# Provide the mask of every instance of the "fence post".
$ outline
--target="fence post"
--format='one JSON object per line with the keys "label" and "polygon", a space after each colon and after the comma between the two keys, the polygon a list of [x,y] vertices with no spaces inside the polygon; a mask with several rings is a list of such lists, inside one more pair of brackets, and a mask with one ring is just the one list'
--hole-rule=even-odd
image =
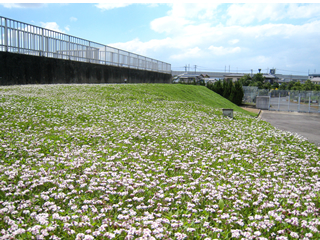
{"label": "fence post", "polygon": [[290,109],[290,91],[289,93],[288,106],[288,112]]}
{"label": "fence post", "polygon": [[278,106],[278,111],[280,111],[280,91],[279,89],[279,93]]}
{"label": "fence post", "polygon": [[8,31],[7,22],[7,18],[4,18],[5,22],[5,26],[4,37],[5,50],[7,53],[8,49]]}
{"label": "fence post", "polygon": [[120,65],[120,50],[118,48],[118,68]]}
{"label": "fence post", "polygon": [[70,45],[70,36],[68,36],[67,50],[68,59],[71,60],[70,54],[71,56]]}
{"label": "fence post", "polygon": [[298,105],[298,112],[300,112],[300,92],[299,92]]}
{"label": "fence post", "polygon": [[310,103],[311,99],[310,96],[310,92],[309,95],[309,114],[310,112]]}

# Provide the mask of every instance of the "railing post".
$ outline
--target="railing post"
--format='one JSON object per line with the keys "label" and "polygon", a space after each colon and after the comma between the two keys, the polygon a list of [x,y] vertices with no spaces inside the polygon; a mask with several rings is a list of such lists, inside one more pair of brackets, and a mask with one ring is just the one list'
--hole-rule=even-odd
{"label": "railing post", "polygon": [[120,65],[120,50],[118,48],[118,68]]}
{"label": "railing post", "polygon": [[71,60],[71,56],[69,55],[71,55],[70,46],[70,36],[68,36],[67,50],[67,54],[70,61]]}
{"label": "railing post", "polygon": [[131,68],[131,62],[130,53],[129,51],[128,58],[128,67]]}
{"label": "railing post", "polygon": [[20,33],[17,27],[17,43],[18,53],[20,53]]}
{"label": "railing post", "polygon": [[7,22],[7,18],[4,18],[5,22],[5,26],[4,37],[5,50],[7,53],[8,49],[8,31]]}
{"label": "railing post", "polygon": [[300,92],[299,92],[298,105],[298,112],[300,112]]}
{"label": "railing post", "polygon": [[40,44],[41,42],[40,47],[41,56],[44,56],[43,51],[44,53],[44,30],[45,29],[41,28],[41,39]]}
{"label": "railing post", "polygon": [[278,107],[278,111],[280,111],[280,91],[279,89],[279,94]]}

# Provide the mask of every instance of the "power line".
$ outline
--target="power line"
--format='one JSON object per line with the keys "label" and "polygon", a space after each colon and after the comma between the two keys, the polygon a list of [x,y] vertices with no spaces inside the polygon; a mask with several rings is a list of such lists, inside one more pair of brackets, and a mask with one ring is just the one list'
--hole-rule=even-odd
{"label": "power line", "polygon": [[276,70],[282,71],[289,72],[302,73],[302,71],[297,71],[287,70],[276,68]]}

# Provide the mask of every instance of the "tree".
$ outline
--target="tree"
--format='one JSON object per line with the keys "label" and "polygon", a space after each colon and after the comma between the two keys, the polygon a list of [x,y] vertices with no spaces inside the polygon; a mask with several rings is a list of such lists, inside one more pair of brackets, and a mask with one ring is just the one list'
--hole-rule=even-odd
{"label": "tree", "polygon": [[287,90],[294,90],[292,89],[294,85],[294,83],[295,82],[291,81],[287,83]]}
{"label": "tree", "polygon": [[310,91],[315,89],[314,82],[313,84],[309,78],[302,86],[302,90],[306,91]]}
{"label": "tree", "polygon": [[248,74],[245,75],[239,79],[240,84],[243,86],[249,86],[249,85],[252,81],[252,79],[250,75]]}
{"label": "tree", "polygon": [[279,89],[279,83],[278,82],[274,82],[272,85],[272,89]]}
{"label": "tree", "polygon": [[262,87],[264,89],[269,89],[269,91],[272,87],[270,82],[267,82],[263,84]]}
{"label": "tree", "polygon": [[241,84],[238,80],[234,85],[232,83],[232,87],[231,92],[229,98],[230,101],[239,106],[240,105],[242,104],[242,100],[244,95],[244,92]]}
{"label": "tree", "polygon": [[260,89],[264,88],[263,87],[263,84],[265,80],[265,77],[264,79],[263,74],[259,73],[258,73],[254,75],[250,84],[248,85],[250,86],[254,86],[259,88]]}
{"label": "tree", "polygon": [[219,94],[225,98],[238,105],[241,105],[244,94],[244,92],[241,84],[238,80],[234,85],[232,81],[226,80],[223,81],[223,85],[221,82],[221,80],[218,81],[214,83],[215,84],[209,83],[207,84],[207,88]]}
{"label": "tree", "polygon": [[223,87],[221,81],[221,80],[217,81],[216,81],[213,86],[213,91],[214,91],[220,95],[222,96],[223,94]]}
{"label": "tree", "polygon": [[287,90],[287,84],[285,83],[281,83],[279,87],[279,90]]}
{"label": "tree", "polygon": [[222,96],[227,99],[229,99],[229,95],[230,96],[233,84],[232,85],[232,80],[224,80],[223,85],[223,92]]}
{"label": "tree", "polygon": [[295,82],[292,88],[292,90],[302,90],[302,86],[300,82]]}

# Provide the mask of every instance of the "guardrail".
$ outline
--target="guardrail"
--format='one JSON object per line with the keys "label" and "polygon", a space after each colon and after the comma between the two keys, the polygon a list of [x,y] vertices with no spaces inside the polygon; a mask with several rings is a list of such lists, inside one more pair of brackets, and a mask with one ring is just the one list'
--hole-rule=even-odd
{"label": "guardrail", "polygon": [[28,24],[0,16],[0,51],[55,58],[85,62],[131,68],[159,72],[167,73],[171,74],[171,65],[167,63],[129,52],[83,39],[79,38],[59,32]]}

